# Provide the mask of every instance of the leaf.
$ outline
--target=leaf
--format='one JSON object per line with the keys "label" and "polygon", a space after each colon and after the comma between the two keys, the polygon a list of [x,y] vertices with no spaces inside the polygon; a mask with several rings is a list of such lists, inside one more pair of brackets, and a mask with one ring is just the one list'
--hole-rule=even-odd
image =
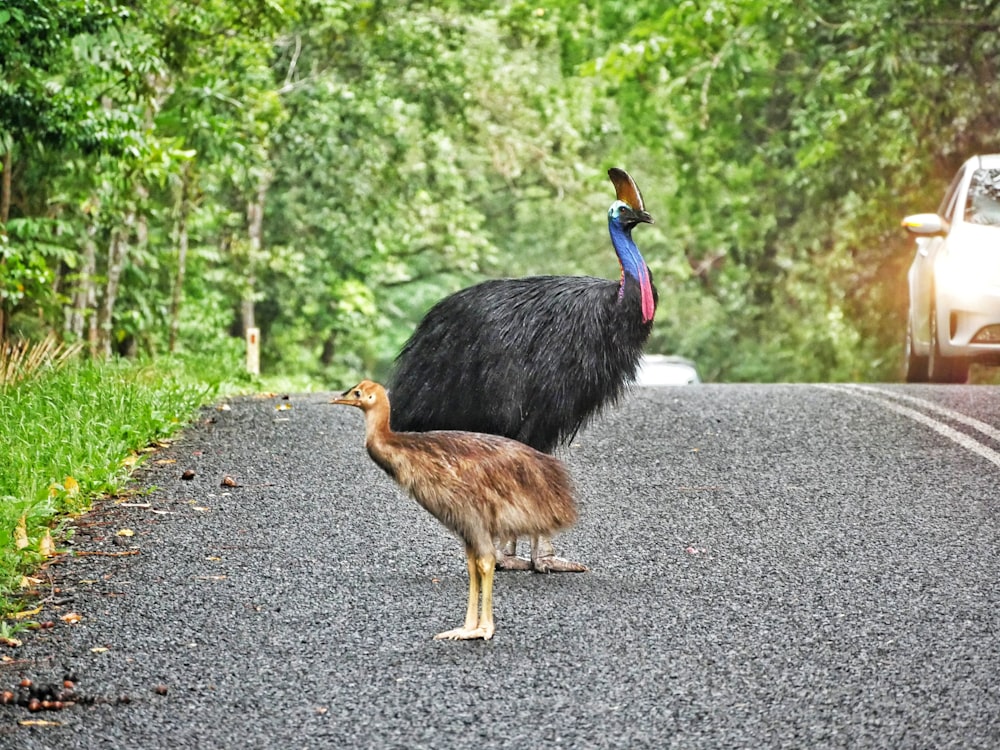
{"label": "leaf", "polygon": [[0,645],[9,646],[7,647],[15,648],[19,647],[23,645],[22,641],[16,638],[8,636],[0,637]]}
{"label": "leaf", "polygon": [[18,719],[18,726],[31,727],[56,727],[63,726],[62,722],[48,720],[34,719]]}
{"label": "leaf", "polygon": [[15,529],[15,545],[17,549],[23,549],[29,546],[29,542],[26,527],[26,516],[22,515]]}
{"label": "leaf", "polygon": [[80,486],[73,476],[66,476],[62,484],[53,482],[49,487],[49,497],[56,497],[62,494],[69,498],[78,498],[81,492]]}
{"label": "leaf", "polygon": [[71,625],[79,623],[83,619],[81,615],[75,612],[71,612],[61,616],[59,619],[66,623]]}
{"label": "leaf", "polygon": [[14,619],[22,619],[33,616],[41,612],[42,607],[41,605],[31,610],[26,610],[15,613],[9,616]]}
{"label": "leaf", "polygon": [[44,580],[28,576],[22,576],[19,585],[21,589],[31,588],[38,585],[42,584]]}
{"label": "leaf", "polygon": [[89,650],[95,654],[102,654],[108,652],[110,649],[107,647],[98,646],[100,647],[94,647]]}
{"label": "leaf", "polygon": [[39,543],[39,553],[46,557],[50,557],[56,554],[55,545],[49,530],[46,530],[44,535]]}
{"label": "leaf", "polygon": [[132,537],[136,534],[132,529],[126,528],[121,528],[116,534],[116,536],[121,537]]}

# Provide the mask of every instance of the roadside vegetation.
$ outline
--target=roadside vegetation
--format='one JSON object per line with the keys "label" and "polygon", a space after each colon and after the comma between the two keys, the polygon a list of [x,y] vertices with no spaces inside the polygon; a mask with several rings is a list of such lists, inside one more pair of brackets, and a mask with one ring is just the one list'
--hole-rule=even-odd
{"label": "roadside vegetation", "polygon": [[115,494],[123,488],[129,475],[156,442],[170,437],[191,420],[199,407],[238,387],[230,374],[239,371],[231,362],[174,357],[150,362],[121,360],[96,361],[76,357],[62,358],[63,351],[49,351],[47,356],[35,356],[29,348],[24,356],[6,354],[0,359],[6,379],[0,384],[0,524],[0,614],[9,614],[18,604],[20,592],[35,588],[31,573],[60,548],[66,519],[87,510],[96,497]]}

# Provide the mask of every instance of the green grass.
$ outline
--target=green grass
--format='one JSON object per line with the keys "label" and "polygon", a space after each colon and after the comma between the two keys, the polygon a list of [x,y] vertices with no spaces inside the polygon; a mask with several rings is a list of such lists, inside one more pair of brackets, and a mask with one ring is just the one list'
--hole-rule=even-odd
{"label": "green grass", "polygon": [[[44,369],[23,380],[0,387],[0,617],[16,608],[21,579],[44,560],[39,547],[47,533],[54,536],[58,547],[61,525],[67,516],[85,511],[96,497],[121,491],[134,467],[135,452],[175,432],[190,421],[199,407],[231,392],[249,389],[249,379],[237,382],[241,369],[235,364],[191,357],[162,359],[150,363],[116,362],[73,362],[59,369]],[[17,544],[19,525],[27,535],[27,546]]]}

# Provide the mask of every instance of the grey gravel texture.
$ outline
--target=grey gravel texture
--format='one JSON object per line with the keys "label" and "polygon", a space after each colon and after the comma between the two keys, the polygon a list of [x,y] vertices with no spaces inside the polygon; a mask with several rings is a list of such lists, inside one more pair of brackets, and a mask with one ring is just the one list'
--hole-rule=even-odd
{"label": "grey gravel texture", "polygon": [[[0,747],[7,748],[763,748],[1000,748],[1000,468],[926,426],[855,393],[812,386],[704,386],[637,390],[561,451],[575,479],[582,519],[555,541],[562,554],[592,567],[586,574],[497,573],[495,597],[497,633],[491,642],[435,642],[432,635],[462,622],[467,582],[461,545],[378,470],[364,452],[362,414],[327,403],[329,395],[233,399],[229,411],[206,410],[184,436],[149,457],[128,497],[101,503],[78,523],[71,550],[135,554],[67,556],[48,568],[56,592],[36,619],[54,621],[56,627],[27,634],[12,663],[0,664],[0,689],[13,689],[24,676],[41,685],[75,677],[79,702],[70,708],[33,714],[18,706],[0,706]],[[1000,388],[884,386],[886,390],[920,397],[1000,427]],[[933,417],[1000,453],[997,440],[938,414]],[[24,727],[18,721],[41,719],[59,726]],[[58,619],[71,611],[83,618],[73,626]]]}

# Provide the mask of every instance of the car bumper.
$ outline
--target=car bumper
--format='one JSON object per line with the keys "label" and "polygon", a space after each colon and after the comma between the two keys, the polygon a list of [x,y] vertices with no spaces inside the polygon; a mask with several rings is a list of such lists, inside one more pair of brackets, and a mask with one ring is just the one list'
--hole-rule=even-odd
{"label": "car bumper", "polygon": [[1000,287],[971,297],[964,295],[959,299],[938,299],[938,313],[939,349],[942,356],[960,356],[984,359],[1000,359]]}

